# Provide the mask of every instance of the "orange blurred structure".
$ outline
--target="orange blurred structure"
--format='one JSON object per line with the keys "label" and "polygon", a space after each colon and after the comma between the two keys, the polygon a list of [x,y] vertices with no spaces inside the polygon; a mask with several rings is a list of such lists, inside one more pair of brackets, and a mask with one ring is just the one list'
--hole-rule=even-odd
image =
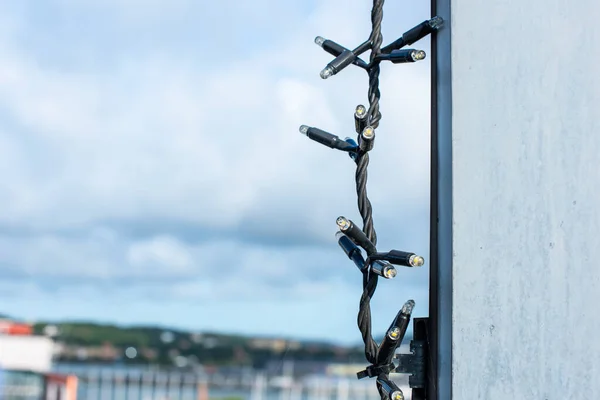
{"label": "orange blurred structure", "polygon": [[29,336],[33,334],[33,328],[30,324],[20,323],[5,319],[0,319],[0,334],[11,335],[16,335]]}
{"label": "orange blurred structure", "polygon": [[52,400],[56,399],[63,400],[77,400],[77,392],[78,380],[77,376],[71,375],[47,374],[45,376],[45,383],[46,381],[44,400]]}

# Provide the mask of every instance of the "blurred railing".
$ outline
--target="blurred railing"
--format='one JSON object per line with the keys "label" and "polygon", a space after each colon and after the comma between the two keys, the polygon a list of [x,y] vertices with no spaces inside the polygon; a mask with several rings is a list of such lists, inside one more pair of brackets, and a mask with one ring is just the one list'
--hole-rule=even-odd
{"label": "blurred railing", "polygon": [[[318,376],[292,377],[269,375],[256,371],[239,374],[210,374],[162,370],[135,370],[131,371],[105,368],[105,369],[68,371],[69,374],[76,374],[78,378],[78,400],[380,400],[377,391],[372,391],[372,382],[357,380],[353,377]],[[405,384],[400,384],[406,399],[410,400],[410,391]]]}
{"label": "blurred railing", "polygon": [[173,374],[158,372],[140,372],[124,373],[120,371],[92,371],[78,374],[79,381],[78,400],[157,400],[161,399],[178,400],[208,400],[208,386],[205,380],[191,374]]}
{"label": "blurred railing", "polygon": [[[369,381],[358,381],[348,376],[343,377],[316,375],[295,378],[269,375],[256,371],[237,375],[189,373],[175,371],[153,370],[136,370],[130,371],[104,368],[93,370],[62,371],[58,374],[45,374],[0,370],[0,400],[379,400],[377,393],[373,391]],[[406,399],[410,400],[410,391],[405,384],[401,384]]]}

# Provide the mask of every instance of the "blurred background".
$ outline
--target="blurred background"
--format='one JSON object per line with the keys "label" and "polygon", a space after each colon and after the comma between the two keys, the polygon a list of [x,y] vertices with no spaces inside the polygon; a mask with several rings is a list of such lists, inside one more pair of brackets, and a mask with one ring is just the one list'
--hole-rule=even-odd
{"label": "blurred background", "polygon": [[[359,0],[218,1],[166,0],[7,0],[0,3],[0,205],[0,399],[36,399],[59,390],[80,399],[378,399],[374,381],[357,381],[355,373],[366,366],[356,319],[362,283],[360,274],[336,244],[336,217],[340,215],[359,221],[354,183],[355,165],[346,155],[312,142],[298,132],[299,124],[316,126],[343,137],[355,135],[352,115],[357,104],[367,104],[367,77],[363,69],[349,68],[324,82],[318,73],[332,58],[312,41],[318,34],[353,49],[370,35],[370,1]],[[371,159],[368,186],[380,248],[409,250],[427,256],[429,236],[429,136],[430,61],[403,65],[381,64],[381,122]],[[399,269],[395,280],[381,282],[372,301],[374,335],[380,339],[405,300],[416,300],[415,316],[428,316],[428,264],[418,269]],[[385,3],[383,31],[385,45],[430,16],[429,3],[407,0]],[[428,37],[412,47],[429,51]]]}

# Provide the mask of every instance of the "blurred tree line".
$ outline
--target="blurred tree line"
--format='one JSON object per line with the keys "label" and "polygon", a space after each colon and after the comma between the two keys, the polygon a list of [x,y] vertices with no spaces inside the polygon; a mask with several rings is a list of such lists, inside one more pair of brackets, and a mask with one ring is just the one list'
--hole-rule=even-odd
{"label": "blurred tree line", "polygon": [[220,366],[229,365],[245,365],[260,369],[270,361],[277,360],[313,361],[345,363],[350,362],[364,363],[364,352],[361,346],[348,347],[329,343],[289,340],[278,338],[252,337],[214,333],[196,333],[153,327],[124,327],[113,325],[82,322],[72,323],[41,323],[34,324],[34,333],[52,336],[59,345],[57,361],[89,363],[107,362],[114,363],[174,365],[182,367],[196,364]]}

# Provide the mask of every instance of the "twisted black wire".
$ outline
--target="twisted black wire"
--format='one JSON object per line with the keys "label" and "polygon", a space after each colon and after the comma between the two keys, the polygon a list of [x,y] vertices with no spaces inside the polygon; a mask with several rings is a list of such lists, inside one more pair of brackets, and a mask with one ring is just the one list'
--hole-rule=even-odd
{"label": "twisted black wire", "polygon": [[[377,357],[378,346],[372,336],[370,300],[377,286],[378,276],[367,271],[364,276],[363,283],[363,293],[360,300],[359,311],[357,321],[365,346],[365,356],[368,362],[375,365]],[[359,211],[363,221],[363,231],[373,244],[377,245],[377,237],[373,224],[372,207],[367,195],[366,185],[367,181],[367,169],[369,162],[369,155],[365,152],[359,152],[357,162],[357,168],[355,176]],[[378,127],[381,116],[379,109],[379,100],[380,96],[379,85],[379,75],[380,69],[378,63],[373,63],[369,71],[369,89],[368,93],[369,101],[369,108],[367,112],[369,125],[374,128]],[[384,0],[374,0],[371,14],[372,30],[370,37],[372,48],[370,58],[372,63],[379,53],[383,39],[381,29]]]}
{"label": "twisted black wire", "polygon": [[370,58],[372,66],[369,70],[369,89],[368,94],[370,107],[367,113],[369,118],[370,125],[375,129],[377,128],[381,119],[381,114],[379,110],[379,101],[380,97],[379,84],[379,78],[380,70],[379,63],[375,62],[376,57],[380,54],[383,37],[381,30],[381,26],[383,15],[383,10],[384,0],[374,0],[371,15],[372,27],[372,31],[370,36],[370,40],[372,44]]}

